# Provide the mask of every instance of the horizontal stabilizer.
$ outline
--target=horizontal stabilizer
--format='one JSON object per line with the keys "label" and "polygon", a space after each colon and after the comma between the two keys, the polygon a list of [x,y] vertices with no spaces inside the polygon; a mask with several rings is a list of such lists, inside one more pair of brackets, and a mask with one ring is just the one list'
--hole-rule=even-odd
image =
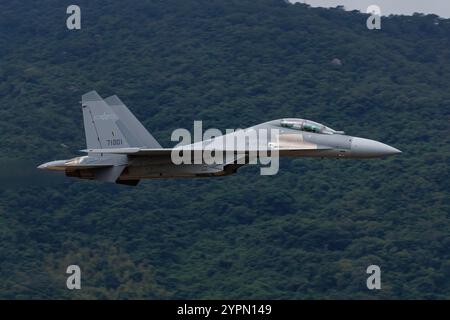
{"label": "horizontal stabilizer", "polygon": [[38,166],[38,169],[44,170],[57,171],[71,170],[86,169],[95,169],[112,167],[113,165],[114,164],[100,163],[80,163],[79,161],[65,160],[56,160],[58,161],[53,161],[42,164]]}

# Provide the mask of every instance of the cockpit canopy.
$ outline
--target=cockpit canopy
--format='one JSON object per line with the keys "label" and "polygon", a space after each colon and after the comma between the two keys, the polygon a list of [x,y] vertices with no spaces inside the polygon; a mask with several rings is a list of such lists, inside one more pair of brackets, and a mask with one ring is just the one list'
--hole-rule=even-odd
{"label": "cockpit canopy", "polygon": [[291,119],[282,119],[280,123],[282,127],[290,128],[291,129],[322,134],[345,134],[344,131],[337,131],[330,128],[326,126],[316,122],[304,119],[299,119],[293,118]]}

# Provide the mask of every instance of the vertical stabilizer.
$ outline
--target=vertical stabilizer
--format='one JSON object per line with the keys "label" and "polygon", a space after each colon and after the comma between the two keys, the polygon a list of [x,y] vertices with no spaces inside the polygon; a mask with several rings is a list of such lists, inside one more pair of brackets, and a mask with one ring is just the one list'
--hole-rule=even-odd
{"label": "vertical stabilizer", "polygon": [[122,101],[116,95],[108,97],[104,100],[111,108],[119,118],[117,123],[119,127],[127,138],[127,140],[131,147],[142,147],[150,149],[162,148],[160,144],[156,140],[145,128],[141,123],[130,111]]}

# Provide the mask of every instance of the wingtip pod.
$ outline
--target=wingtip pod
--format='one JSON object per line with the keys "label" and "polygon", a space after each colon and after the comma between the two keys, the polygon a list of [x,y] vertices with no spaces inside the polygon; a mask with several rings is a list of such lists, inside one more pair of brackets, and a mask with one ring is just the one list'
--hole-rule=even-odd
{"label": "wingtip pod", "polygon": [[99,94],[94,90],[91,91],[82,95],[82,103],[84,103],[90,101],[101,101],[103,100]]}

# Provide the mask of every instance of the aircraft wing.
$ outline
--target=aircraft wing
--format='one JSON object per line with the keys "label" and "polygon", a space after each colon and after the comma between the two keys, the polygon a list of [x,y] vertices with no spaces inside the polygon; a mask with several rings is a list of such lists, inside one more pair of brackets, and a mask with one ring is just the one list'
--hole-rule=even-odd
{"label": "aircraft wing", "polygon": [[106,148],[104,149],[87,149],[81,150],[82,152],[102,154],[116,154],[136,156],[161,156],[170,155],[173,149],[167,148],[154,149],[136,148]]}
{"label": "aircraft wing", "polygon": [[[210,151],[213,149],[204,148],[206,149],[191,149],[187,147],[182,148],[165,148],[157,149],[135,148],[115,148],[93,149],[88,149],[80,150],[81,152],[103,154],[116,154],[134,156],[170,156],[173,151],[186,152],[197,152]],[[225,152],[236,152],[242,154],[248,153],[253,150],[245,150],[241,151],[235,150],[222,150]],[[217,152],[221,151],[216,149],[215,151]]]}
{"label": "aircraft wing", "polygon": [[[203,149],[175,148],[176,149],[168,148],[153,149],[139,148],[105,148],[103,149],[88,149],[80,150],[81,152],[103,154],[114,154],[134,156],[170,156],[173,151],[196,152],[201,152],[211,150],[207,148]],[[326,150],[330,148],[328,147],[317,146],[314,148],[309,147],[295,148],[279,148],[259,150],[260,151],[266,152],[277,151],[281,153],[304,151],[315,149]],[[253,152],[257,152],[258,150],[223,150],[223,152],[233,152],[241,154],[247,154]],[[215,149],[216,153],[221,150]]]}

